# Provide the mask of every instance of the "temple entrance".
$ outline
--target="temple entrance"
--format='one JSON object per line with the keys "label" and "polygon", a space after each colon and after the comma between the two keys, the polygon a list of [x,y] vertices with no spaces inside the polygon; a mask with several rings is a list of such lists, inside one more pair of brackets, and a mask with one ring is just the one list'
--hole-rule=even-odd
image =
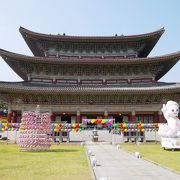
{"label": "temple entrance", "polygon": [[53,118],[52,121],[55,122],[70,123],[76,123],[76,115],[68,113],[58,113],[54,112],[53,114]]}
{"label": "temple entrance", "polygon": [[115,118],[115,123],[123,123],[123,116],[121,115],[117,116],[113,116],[114,120]]}
{"label": "temple entrance", "polygon": [[113,113],[112,115],[112,113],[107,116],[110,118],[115,119],[115,123],[122,123],[130,121],[130,114],[128,113],[115,113],[117,114]]}
{"label": "temple entrance", "polygon": [[87,119],[97,119],[97,115],[87,115]]}
{"label": "temple entrance", "polygon": [[61,116],[61,122],[71,123],[71,115],[64,114],[62,115]]}
{"label": "temple entrance", "polygon": [[136,122],[147,123],[154,123],[158,122],[158,114],[155,112],[137,112],[136,115]]}

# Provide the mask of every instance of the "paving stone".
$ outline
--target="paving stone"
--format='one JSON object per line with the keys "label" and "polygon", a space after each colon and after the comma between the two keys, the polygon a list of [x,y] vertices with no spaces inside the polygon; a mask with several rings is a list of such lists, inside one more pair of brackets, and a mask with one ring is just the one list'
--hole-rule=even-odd
{"label": "paving stone", "polygon": [[140,159],[138,159],[134,156],[120,149],[118,149],[114,146],[110,144],[105,144],[101,143],[91,144],[86,143],[86,147],[87,149],[92,151],[92,154],[96,157],[98,166],[94,167],[93,169],[96,176],[97,180],[167,180],[165,179],[179,180],[180,178],[180,174],[175,173],[169,170],[156,165],[147,161]]}

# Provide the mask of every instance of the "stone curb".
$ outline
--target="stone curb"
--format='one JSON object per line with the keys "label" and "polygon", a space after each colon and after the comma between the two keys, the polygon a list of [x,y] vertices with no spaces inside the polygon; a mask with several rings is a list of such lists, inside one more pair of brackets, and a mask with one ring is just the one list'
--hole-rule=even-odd
{"label": "stone curb", "polygon": [[88,165],[90,170],[90,175],[91,173],[92,180],[97,180],[95,173],[92,166],[91,165],[90,160],[88,156],[86,144],[85,146],[84,144],[86,156],[88,161]]}

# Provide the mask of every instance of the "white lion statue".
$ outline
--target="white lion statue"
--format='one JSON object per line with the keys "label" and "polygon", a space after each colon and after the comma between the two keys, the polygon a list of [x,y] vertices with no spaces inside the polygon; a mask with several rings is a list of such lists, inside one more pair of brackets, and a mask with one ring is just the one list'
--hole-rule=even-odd
{"label": "white lion statue", "polygon": [[172,137],[170,138],[176,137],[180,137],[180,121],[178,117],[179,109],[179,105],[174,101],[169,101],[165,104],[167,105],[163,104],[163,108],[161,109],[166,120],[167,120],[167,124],[163,124],[159,125],[159,127],[158,134],[163,137]]}

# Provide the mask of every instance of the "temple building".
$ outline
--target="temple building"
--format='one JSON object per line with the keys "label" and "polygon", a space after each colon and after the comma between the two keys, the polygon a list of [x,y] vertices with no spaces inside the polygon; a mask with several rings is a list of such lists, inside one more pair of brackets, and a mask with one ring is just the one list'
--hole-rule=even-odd
{"label": "temple building", "polygon": [[106,36],[69,36],[65,34],[59,35],[43,34],[31,31],[21,27],[19,30],[34,56],[29,56],[15,53],[0,49],[0,54],[4,60],[23,80],[22,82],[0,82],[0,99],[8,106],[8,120],[12,122],[19,122],[22,111],[34,110],[36,105],[40,105],[42,111],[49,111],[51,114],[51,120],[56,121],[79,122],[86,118],[90,119],[95,118],[99,119],[104,118],[113,118],[118,122],[142,122],[146,123],[157,122],[164,122],[161,110],[162,104],[170,100],[174,100],[180,104],[180,83],[169,83],[157,81],[162,77],[180,60],[180,52],[170,54],[161,56],[147,57],[158,41],[164,32],[164,28],[145,34],[125,36],[124,35]]}

